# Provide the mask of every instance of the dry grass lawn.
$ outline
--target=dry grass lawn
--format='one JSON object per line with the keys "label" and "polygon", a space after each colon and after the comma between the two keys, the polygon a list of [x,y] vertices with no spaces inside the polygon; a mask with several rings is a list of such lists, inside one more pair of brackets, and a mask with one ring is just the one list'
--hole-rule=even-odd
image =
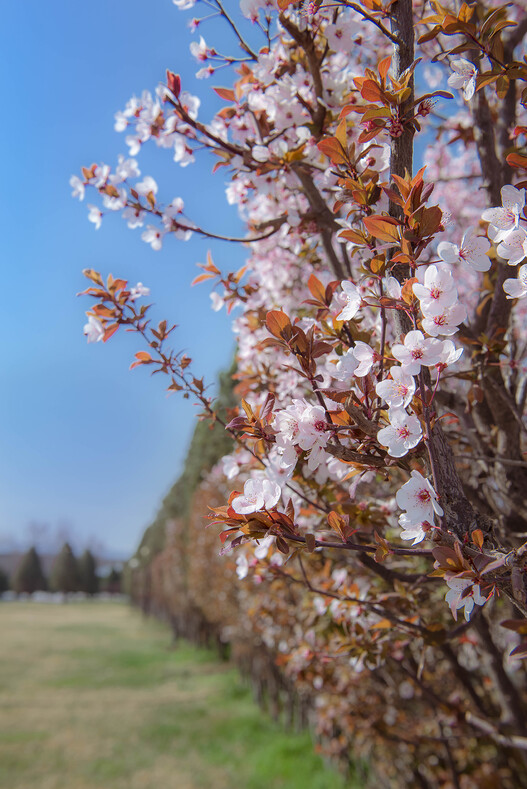
{"label": "dry grass lawn", "polygon": [[321,760],[313,754],[308,735],[289,735],[260,714],[231,667],[217,662],[213,655],[182,644],[173,650],[168,629],[157,622],[147,621],[125,604],[100,602],[58,605],[17,602],[0,604],[0,786],[9,789],[343,789],[342,778],[324,769]]}

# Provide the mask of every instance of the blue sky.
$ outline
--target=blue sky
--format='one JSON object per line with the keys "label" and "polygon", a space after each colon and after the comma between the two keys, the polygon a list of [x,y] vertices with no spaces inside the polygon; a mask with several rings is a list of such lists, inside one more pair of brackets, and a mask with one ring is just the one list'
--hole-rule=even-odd
{"label": "blue sky", "polygon": [[[202,82],[193,78],[198,67],[189,54],[189,42],[198,38],[186,28],[189,15],[178,11],[169,0],[90,0],[89,4],[67,0],[27,1],[4,4],[0,37],[3,66],[0,78],[4,109],[0,138],[3,157],[0,213],[2,258],[3,384],[1,388],[0,550],[27,543],[30,523],[40,523],[44,532],[67,534],[79,548],[101,540],[111,550],[131,553],[181,467],[194,424],[195,406],[175,395],[167,398],[160,376],[150,377],[145,369],[127,370],[140,341],[121,333],[108,342],[87,345],[82,334],[88,300],[75,297],[88,284],[80,272],[87,266],[150,286],[154,319],[168,318],[179,325],[174,342],[195,360],[195,372],[210,381],[228,364],[234,347],[226,315],[210,311],[209,286],[189,287],[209,247],[219,268],[234,269],[244,260],[245,248],[197,240],[185,243],[169,239],[157,254],[116,214],[104,218],[100,231],[87,221],[87,197],[82,204],[70,196],[69,177],[94,161],[115,164],[119,153],[128,154],[123,135],[113,131],[114,113],[145,88],[153,91],[168,67],[182,75],[183,86],[202,97],[202,115],[206,120],[221,102],[212,95],[211,85],[229,85],[228,73]],[[189,216],[216,232],[241,233],[242,227],[224,197],[225,174],[211,175],[212,160],[205,155],[200,163],[183,169],[173,163],[171,153],[151,146],[137,157],[142,173],[156,177],[162,202],[182,196]],[[203,30],[206,39],[219,40],[215,21]]]}

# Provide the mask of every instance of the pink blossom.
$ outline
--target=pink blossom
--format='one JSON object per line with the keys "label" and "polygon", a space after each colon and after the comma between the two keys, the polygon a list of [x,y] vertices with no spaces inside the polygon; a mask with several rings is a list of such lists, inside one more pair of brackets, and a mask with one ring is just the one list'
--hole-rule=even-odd
{"label": "pink blossom", "polygon": [[399,516],[399,524],[403,530],[400,535],[401,539],[406,540],[413,540],[412,545],[416,544],[428,537],[428,534],[432,528],[432,524],[426,520],[414,522],[407,514],[404,513]]}
{"label": "pink blossom", "polygon": [[204,61],[207,60],[208,52],[205,40],[201,35],[199,41],[200,42],[191,42],[190,47],[190,51],[193,56],[200,61]]}
{"label": "pink blossom", "polygon": [[422,327],[424,331],[431,336],[444,335],[452,335],[457,332],[459,324],[463,322],[467,316],[467,308],[459,302],[445,308],[441,313],[431,316],[426,316],[422,321]]}
{"label": "pink blossom", "polygon": [[470,617],[475,605],[483,606],[487,600],[481,593],[479,584],[474,584],[473,579],[446,575],[445,580],[449,589],[445,598],[450,607],[453,617],[457,622],[457,611],[464,607],[464,614],[466,621],[470,621]]}
{"label": "pink blossom", "polygon": [[146,196],[150,193],[157,194],[158,188],[156,181],[150,176],[145,176],[141,182],[135,184],[135,189],[140,196]]}
{"label": "pink blossom", "polygon": [[360,307],[361,301],[360,293],[356,286],[351,282],[347,281],[343,281],[341,285],[346,298],[346,303],[344,307],[336,317],[338,320],[345,321],[353,319],[357,313]]}
{"label": "pink blossom", "polygon": [[78,197],[81,202],[84,198],[85,194],[85,185],[83,181],[78,176],[74,175],[70,178],[69,183],[73,190],[72,193],[73,198]]}
{"label": "pink blossom", "polygon": [[413,292],[419,299],[422,312],[427,317],[431,317],[442,312],[445,307],[450,307],[457,299],[457,292],[452,274],[449,268],[442,266],[431,265],[426,268],[424,279],[424,284],[418,283],[414,283],[413,288]]}
{"label": "pink blossom", "polygon": [[418,418],[413,415],[409,416],[403,408],[389,410],[390,425],[378,431],[377,436],[378,442],[383,446],[387,447],[388,454],[393,457],[402,457],[407,454],[409,450],[415,447],[420,442],[422,435],[422,429]]}
{"label": "pink blossom", "polygon": [[150,244],[154,251],[159,251],[162,246],[163,237],[165,234],[156,227],[152,225],[147,225],[147,229],[142,233],[141,237],[143,241]]}
{"label": "pink blossom", "polygon": [[448,85],[453,88],[461,89],[465,100],[468,101],[473,97],[476,87],[476,79],[478,71],[474,65],[469,61],[463,58],[459,58],[450,63],[453,72],[448,79]]}
{"label": "pink blossom", "polygon": [[94,224],[97,231],[100,228],[103,214],[98,207],[90,204],[88,204],[89,213],[88,216],[88,220]]}
{"label": "pink blossom", "polygon": [[410,522],[415,523],[426,521],[433,522],[435,513],[439,515],[443,515],[443,511],[437,500],[437,495],[430,482],[421,475],[416,469],[411,472],[411,478],[396,492],[396,501],[399,508],[406,511],[407,518],[406,525]]}
{"label": "pink blossom", "polygon": [[454,343],[450,340],[444,340],[442,343],[442,348],[439,366],[442,367],[446,367],[455,363],[460,358],[463,353],[463,348],[456,349]]}
{"label": "pink blossom", "polygon": [[359,364],[354,374],[358,377],[363,377],[369,373],[375,361],[377,360],[378,356],[374,350],[367,344],[361,341],[356,341],[353,349],[353,353]]}
{"label": "pink blossom", "polygon": [[440,360],[442,345],[440,341],[434,338],[425,338],[421,331],[413,330],[407,334],[404,341],[404,345],[400,344],[393,345],[392,350],[393,356],[400,362],[404,372],[410,375],[415,375],[419,373],[421,365],[430,366],[437,364]]}
{"label": "pink blossom", "polygon": [[332,377],[340,381],[349,381],[354,374],[358,366],[358,362],[354,354],[353,349],[348,349],[339,359],[336,365],[329,363],[328,368]]}
{"label": "pink blossom", "polygon": [[459,247],[449,242],[441,242],[438,246],[438,254],[445,263],[452,265],[460,263],[465,263],[477,271],[483,272],[488,270],[491,266],[491,262],[487,254],[491,245],[488,239],[481,236],[476,236],[476,229],[470,229],[464,235]]}
{"label": "pink blossom", "polygon": [[130,290],[130,300],[134,301],[138,298],[150,295],[150,289],[144,286],[142,282],[138,282],[137,285],[133,286]]}
{"label": "pink blossom", "polygon": [[382,399],[392,408],[407,407],[411,401],[415,391],[415,382],[412,376],[405,372],[403,367],[393,366],[390,371],[391,378],[378,382],[375,387],[377,395]]}
{"label": "pink blossom", "polygon": [[84,334],[87,338],[88,343],[101,341],[104,336],[104,328],[101,322],[96,317],[92,315],[88,315],[88,321],[85,325],[83,331]]}
{"label": "pink blossom", "polygon": [[501,188],[502,207],[493,207],[482,212],[482,219],[489,222],[498,231],[494,238],[495,243],[503,240],[509,232],[519,227],[520,218],[522,215],[525,204],[525,190],[520,190],[511,185],[507,185]]}
{"label": "pink blossom", "polygon": [[527,234],[523,228],[520,227],[509,232],[503,240],[497,245],[497,254],[502,258],[506,260],[509,265],[514,266],[520,263],[527,255]]}
{"label": "pink blossom", "polygon": [[263,509],[270,509],[275,506],[279,499],[281,494],[281,489],[276,483],[266,479],[249,479],[245,482],[243,494],[234,498],[232,502],[232,508],[239,514],[248,514],[259,511]]}
{"label": "pink blossom", "polygon": [[517,279],[513,278],[506,279],[503,285],[503,289],[507,295],[506,299],[522,299],[527,296],[527,264],[523,265],[519,270]]}

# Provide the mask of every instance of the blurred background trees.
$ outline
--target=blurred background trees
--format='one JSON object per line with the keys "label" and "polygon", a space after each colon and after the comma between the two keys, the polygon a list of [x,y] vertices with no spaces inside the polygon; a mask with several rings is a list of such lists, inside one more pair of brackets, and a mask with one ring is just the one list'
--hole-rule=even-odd
{"label": "blurred background trees", "polygon": [[[12,585],[13,590],[18,594],[24,593],[31,594],[37,591],[43,591],[47,589],[47,583],[41,565],[40,559],[35,547],[31,547],[24,555],[14,575]],[[0,592],[5,591],[2,587],[2,582],[0,576]]]}
{"label": "blurred background trees", "polygon": [[50,587],[54,591],[66,593],[79,591],[81,583],[80,576],[79,565],[71,547],[68,543],[65,543],[57,557],[53,566],[50,577]]}

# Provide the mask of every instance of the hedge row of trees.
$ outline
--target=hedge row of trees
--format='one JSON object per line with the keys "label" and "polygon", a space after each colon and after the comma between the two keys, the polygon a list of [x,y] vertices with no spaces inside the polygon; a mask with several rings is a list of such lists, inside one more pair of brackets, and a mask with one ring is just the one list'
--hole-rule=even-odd
{"label": "hedge row of trees", "polygon": [[[56,558],[48,578],[46,578],[39,555],[35,547],[31,547],[23,556],[13,576],[11,584],[12,590],[18,594],[31,594],[37,591],[44,591],[48,590],[66,593],[73,592],[83,592],[89,595],[95,595],[99,590],[99,579],[96,572],[96,561],[91,551],[87,549],[79,558],[76,557],[70,545],[65,543]],[[8,588],[7,582],[3,585]]]}

